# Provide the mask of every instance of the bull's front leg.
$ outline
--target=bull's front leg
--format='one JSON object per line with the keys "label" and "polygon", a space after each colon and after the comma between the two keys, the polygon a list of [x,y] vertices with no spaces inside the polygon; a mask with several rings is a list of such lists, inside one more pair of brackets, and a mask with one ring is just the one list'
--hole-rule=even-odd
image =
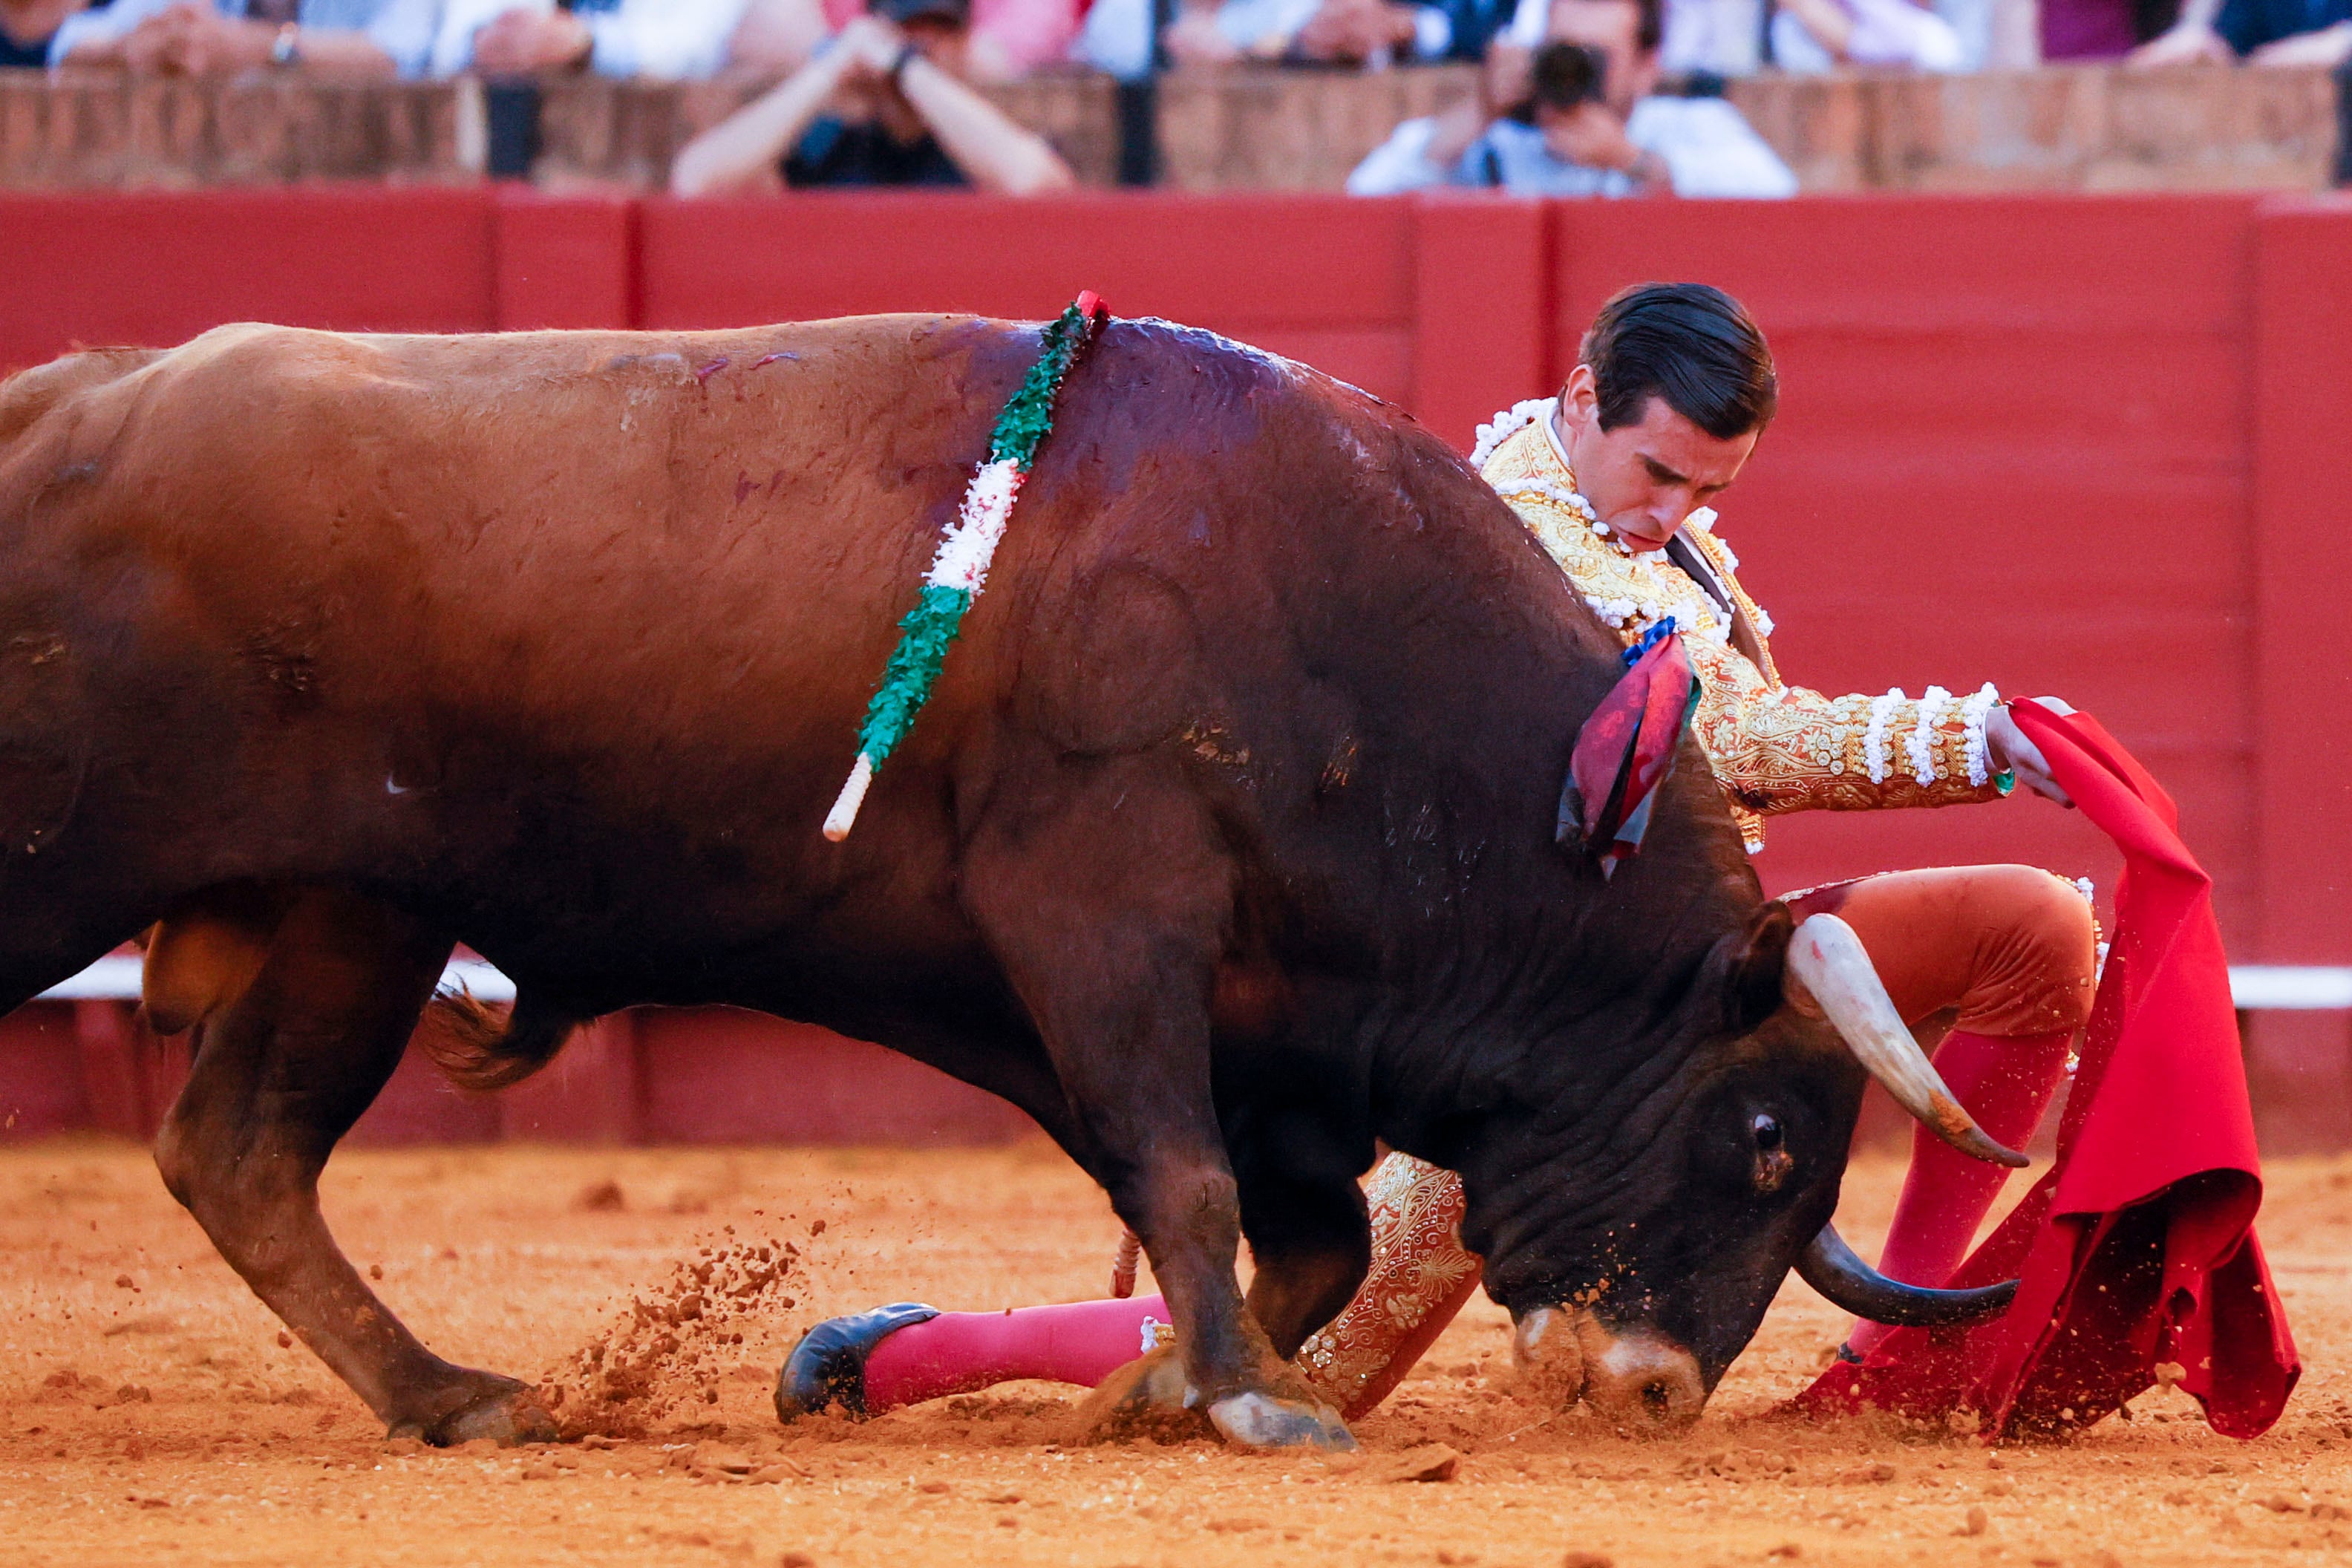
{"label": "bull's front leg", "polygon": [[[1218,1152],[1168,1137],[1164,1127],[1157,1129],[1160,1157],[1110,1173],[1106,1183],[1119,1215],[1142,1237],[1174,1321],[1177,1342],[1113,1374],[1090,1403],[1089,1415],[1109,1427],[1144,1411],[1202,1413],[1224,1438],[1247,1447],[1355,1447],[1338,1412],[1281,1356],[1237,1288],[1233,1268],[1240,1233],[1234,1183]],[[1135,1135],[1150,1140],[1152,1132],[1138,1126]]]}
{"label": "bull's front leg", "polygon": [[1227,1440],[1251,1447],[1354,1447],[1339,1416],[1276,1352],[1242,1297],[1234,1271],[1242,1229],[1237,1191],[1211,1093],[1210,991],[1231,888],[1213,836],[1192,822],[1194,803],[1173,785],[1108,769],[1078,793],[1093,801],[1055,801],[1010,832],[977,835],[965,868],[964,894],[1036,1026],[1067,1100],[1071,1152],[1105,1187],[1118,1215],[1142,1240],[1174,1320],[1177,1344],[1114,1374],[1097,1397],[1104,1414],[1147,1405],[1202,1414]]}
{"label": "bull's front leg", "polygon": [[1370,1152],[1370,1135],[1338,1121],[1316,1105],[1262,1101],[1227,1127],[1227,1144],[1240,1184],[1241,1217],[1255,1268],[1247,1299],[1251,1314],[1265,1331],[1276,1354],[1292,1360],[1308,1337],[1340,1314],[1365,1279],[1373,1251],[1366,1199],[1354,1176]]}
{"label": "bull's front leg", "polygon": [[317,1180],[331,1150],[387,1080],[440,973],[450,944],[395,913],[344,895],[319,892],[298,898],[270,937],[257,975],[200,1026],[194,1070],[158,1137],[157,1162],[167,1184],[247,1283],[385,1423],[390,1433],[447,1445],[484,1436],[504,1443],[553,1438],[556,1424],[521,1382],[446,1363],[422,1345],[362,1281],[338,1247],[318,1206]]}

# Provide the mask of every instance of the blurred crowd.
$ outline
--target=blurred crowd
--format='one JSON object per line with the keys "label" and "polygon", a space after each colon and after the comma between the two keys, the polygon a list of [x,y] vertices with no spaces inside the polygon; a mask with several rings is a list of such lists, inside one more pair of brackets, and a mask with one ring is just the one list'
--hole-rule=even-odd
{"label": "blurred crowd", "polygon": [[[130,68],[194,74],[267,66],[422,76],[572,69],[669,79],[797,68],[867,12],[862,0],[0,0],[0,65]],[[1658,64],[1666,79],[1737,76],[1764,68],[1812,73],[1846,64],[1953,72],[2054,60],[2337,64],[2352,58],[2352,0],[1665,0],[1659,23]],[[1251,61],[1329,67],[1485,60],[1496,42],[1532,51],[1547,39],[1554,0],[967,0],[965,68],[976,80],[1002,80],[1073,63],[1134,79],[1160,67]]]}
{"label": "blurred crowd", "polygon": [[1055,148],[1001,112],[979,88],[1045,70],[1087,68],[1138,80],[1162,69],[1247,62],[1345,70],[1447,61],[1479,65],[1477,95],[1444,114],[1406,121],[1353,173],[1349,189],[1376,195],[1435,184],[1486,185],[1529,194],[1778,196],[1794,192],[1794,177],[1721,94],[1727,79],[1762,70],[1823,72],[1848,66],[1948,73],[2057,61],[2343,65],[2352,58],[2352,0],[0,0],[0,66],[196,75],[266,70],[428,78],[578,73],[673,80],[738,75],[777,84],[689,144],[677,159],[672,186],[686,195],[810,184],[971,184],[1023,195],[1071,184],[1072,172]]}

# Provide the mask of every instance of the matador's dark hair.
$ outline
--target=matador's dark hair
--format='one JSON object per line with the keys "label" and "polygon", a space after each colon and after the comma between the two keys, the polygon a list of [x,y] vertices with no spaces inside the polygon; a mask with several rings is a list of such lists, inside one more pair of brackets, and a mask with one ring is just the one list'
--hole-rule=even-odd
{"label": "matador's dark hair", "polygon": [[1671,408],[1717,439],[1730,439],[1768,426],[1777,411],[1777,378],[1769,348],[1755,321],[1737,300],[1716,288],[1696,283],[1646,283],[1622,289],[1605,303],[1581,342],[1579,359],[1591,369],[1597,387],[1600,425],[1604,431],[1641,421],[1652,396],[1663,396]]}

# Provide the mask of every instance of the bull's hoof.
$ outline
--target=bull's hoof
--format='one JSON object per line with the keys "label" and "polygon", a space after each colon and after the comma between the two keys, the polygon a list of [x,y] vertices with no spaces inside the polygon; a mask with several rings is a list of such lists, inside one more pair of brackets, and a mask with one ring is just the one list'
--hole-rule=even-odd
{"label": "bull's hoof", "polygon": [[1318,1401],[1311,1402],[1282,1398],[1251,1390],[1219,1400],[1208,1407],[1209,1419],[1228,1442],[1252,1448],[1311,1447],[1352,1452],[1358,1445],[1336,1411]]}
{"label": "bull's hoof", "polygon": [[1210,1436],[1213,1428],[1200,1410],[1174,1347],[1162,1347],[1112,1372],[1078,1407],[1075,1416],[1073,1440],[1088,1443],[1148,1438],[1171,1443]]}
{"label": "bull's hoof", "polygon": [[1285,1378],[1286,1393],[1245,1391],[1203,1405],[1173,1346],[1165,1346],[1113,1372],[1077,1409],[1076,1436],[1082,1442],[1148,1437],[1161,1441],[1179,1441],[1215,1435],[1237,1446],[1255,1448],[1310,1447],[1342,1451],[1355,1449],[1355,1441],[1336,1412],[1308,1393],[1296,1377]]}
{"label": "bull's hoof", "polygon": [[394,1422],[387,1435],[393,1437],[415,1437],[436,1447],[454,1447],[477,1438],[488,1438],[502,1447],[559,1441],[558,1423],[527,1385],[508,1378],[495,1378],[494,1384],[449,1413],[429,1422]]}

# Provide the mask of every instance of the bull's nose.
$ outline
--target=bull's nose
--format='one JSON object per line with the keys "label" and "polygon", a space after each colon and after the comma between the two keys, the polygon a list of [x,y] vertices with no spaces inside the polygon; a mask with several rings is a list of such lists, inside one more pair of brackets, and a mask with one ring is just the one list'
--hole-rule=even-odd
{"label": "bull's nose", "polygon": [[1586,1356],[1584,1398],[1601,1415],[1638,1430],[1663,1433],[1681,1430],[1696,1421],[1706,1401],[1706,1391],[1694,1354],[1654,1332],[1636,1331],[1612,1337],[1605,1348]]}
{"label": "bull's nose", "polygon": [[1600,1415],[1620,1426],[1647,1435],[1679,1431],[1697,1420],[1708,1395],[1694,1354],[1652,1329],[1611,1329],[1583,1308],[1545,1307],[1528,1311],[1517,1323],[1515,1352],[1526,1397],[1563,1408],[1581,1399]]}

